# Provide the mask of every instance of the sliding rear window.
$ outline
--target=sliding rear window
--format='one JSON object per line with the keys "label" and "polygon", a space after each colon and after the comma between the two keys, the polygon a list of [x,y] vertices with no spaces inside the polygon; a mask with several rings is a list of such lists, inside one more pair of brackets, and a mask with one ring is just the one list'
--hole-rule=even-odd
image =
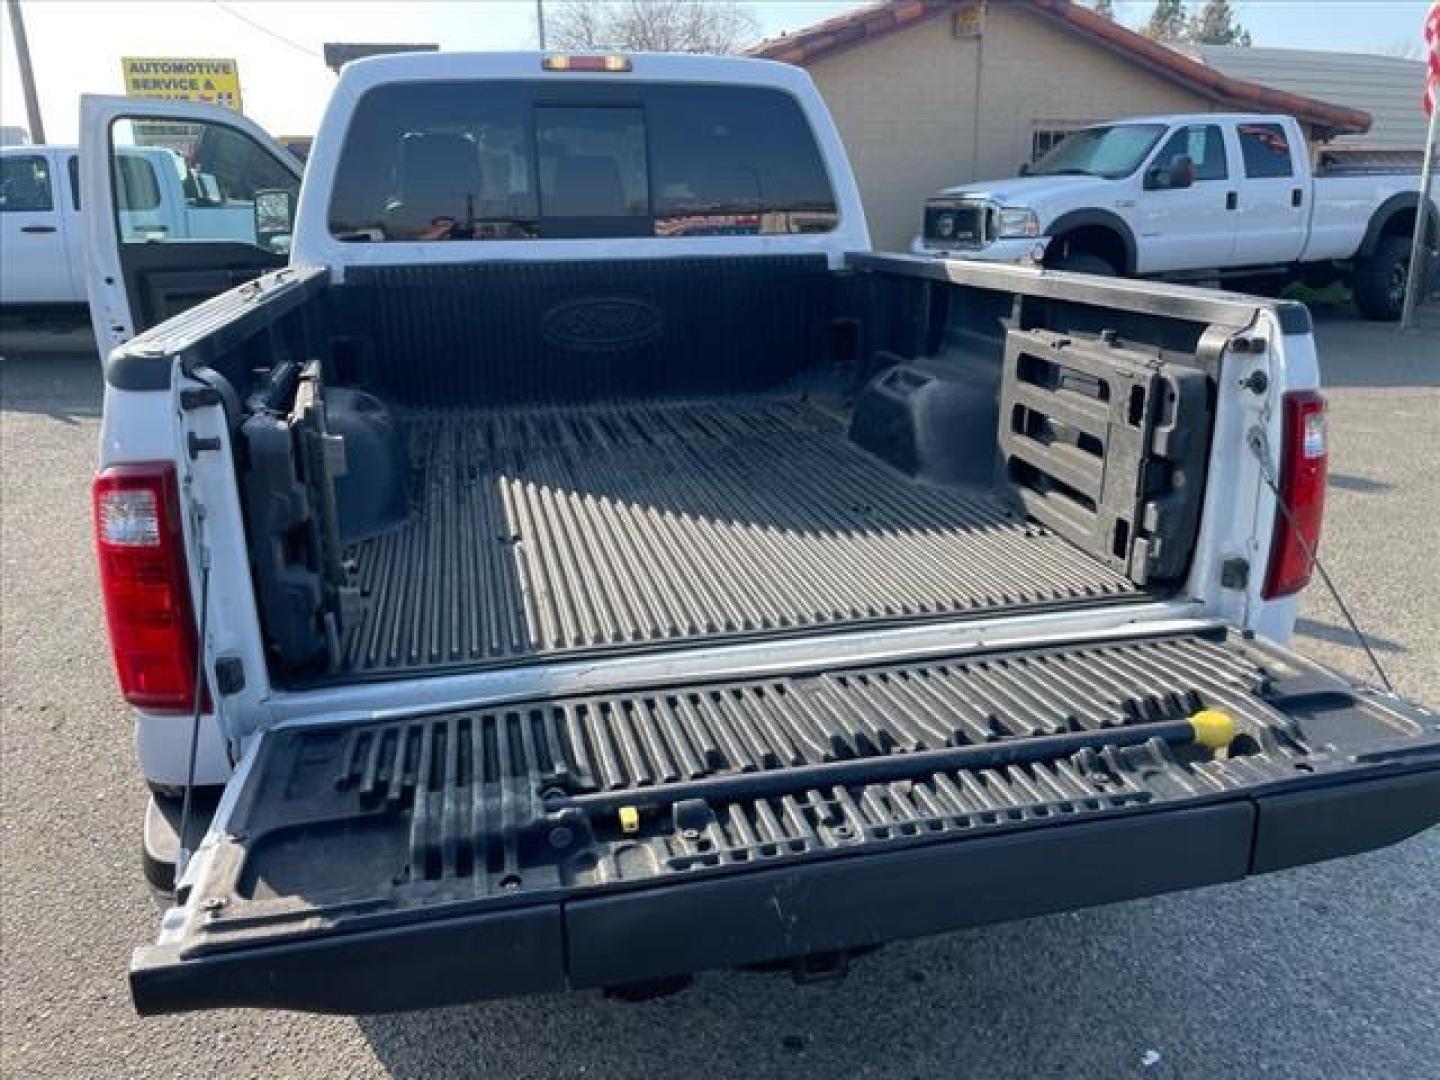
{"label": "sliding rear window", "polygon": [[836,202],[813,134],[798,102],[783,92],[764,88],[587,82],[561,87],[552,83],[432,82],[388,85],[371,90],[359,101],[342,149],[329,211],[329,228],[339,240],[361,242],[784,234],[830,232],[838,221]]}

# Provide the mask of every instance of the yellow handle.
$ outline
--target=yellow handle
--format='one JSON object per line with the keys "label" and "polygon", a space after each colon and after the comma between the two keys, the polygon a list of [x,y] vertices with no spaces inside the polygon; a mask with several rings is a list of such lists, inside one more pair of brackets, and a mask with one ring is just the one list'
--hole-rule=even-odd
{"label": "yellow handle", "polygon": [[1236,721],[1227,713],[1216,709],[1202,709],[1188,718],[1193,730],[1193,740],[1196,745],[1214,750],[1226,749],[1238,734]]}

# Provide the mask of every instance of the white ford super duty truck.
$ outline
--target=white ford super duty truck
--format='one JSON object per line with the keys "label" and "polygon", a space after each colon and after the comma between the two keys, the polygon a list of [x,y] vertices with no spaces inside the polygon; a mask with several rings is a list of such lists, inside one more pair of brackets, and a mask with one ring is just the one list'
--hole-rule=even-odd
{"label": "white ford super duty truck", "polygon": [[[1285,647],[1319,536],[1328,444],[1308,315],[1302,306],[1157,284],[873,251],[837,131],[803,70],[762,61],[690,57],[423,54],[363,60],[343,69],[293,207],[283,184],[257,198],[270,245],[139,242],[116,228],[110,156],[140,132],[218,125],[234,137],[229,168],[251,176],[282,159],[243,117],[188,105],[90,98],[83,105],[92,312],[108,353],[94,529],[118,684],[134,711],[141,771],[155,793],[145,826],[146,872],[173,904],[129,973],[135,1005],[145,1014],[244,1005],[363,1013],[575,987],[662,988],[701,968],[777,963],[814,977],[885,941],[1236,879],[1384,845],[1440,821],[1440,722],[1434,714],[1325,671]],[[177,283],[262,270],[283,246],[289,263],[167,319]]]}
{"label": "white ford super duty truck", "polygon": [[[1320,288],[1341,280],[1351,286],[1357,306],[1368,319],[1397,320],[1403,304],[1410,248],[1420,201],[1418,174],[1353,167],[1315,171],[1301,128],[1291,116],[1198,114],[1135,118],[1076,130],[1015,178],[950,187],[928,201],[913,252],[997,262],[1029,261],[1079,272],[1185,280],[1220,279],[1239,290],[1275,295],[1294,280]],[[1433,250],[1440,241],[1440,213],[1431,197],[1424,241]]]}

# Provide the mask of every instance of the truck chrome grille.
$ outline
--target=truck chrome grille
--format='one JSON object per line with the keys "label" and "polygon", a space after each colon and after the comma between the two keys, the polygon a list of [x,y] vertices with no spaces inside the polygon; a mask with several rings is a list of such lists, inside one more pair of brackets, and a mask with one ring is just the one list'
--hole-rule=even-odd
{"label": "truck chrome grille", "polygon": [[958,200],[950,202],[934,202],[927,204],[924,214],[924,240],[931,246],[959,249],[979,249],[990,243],[990,203]]}

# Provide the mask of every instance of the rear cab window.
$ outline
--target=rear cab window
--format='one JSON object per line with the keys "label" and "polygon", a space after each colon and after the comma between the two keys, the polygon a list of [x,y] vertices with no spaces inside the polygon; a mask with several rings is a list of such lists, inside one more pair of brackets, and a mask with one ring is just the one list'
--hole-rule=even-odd
{"label": "rear cab window", "polygon": [[774,88],[645,83],[559,88],[552,83],[457,81],[389,84],[368,91],[356,106],[341,154],[328,213],[331,235],[350,242],[755,235],[829,232],[838,224],[837,202],[818,145],[798,101]]}
{"label": "rear cab window", "polygon": [[1247,178],[1253,179],[1290,177],[1294,175],[1291,151],[1284,127],[1277,123],[1240,123],[1237,128]]}

